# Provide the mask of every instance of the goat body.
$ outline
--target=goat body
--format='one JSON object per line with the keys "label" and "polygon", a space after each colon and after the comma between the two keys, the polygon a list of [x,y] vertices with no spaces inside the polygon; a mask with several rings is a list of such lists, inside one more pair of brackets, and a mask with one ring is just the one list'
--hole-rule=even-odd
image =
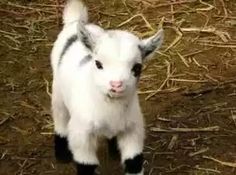
{"label": "goat body", "polygon": [[155,35],[145,40],[141,40],[134,35],[128,32],[117,30],[105,30],[96,25],[88,23],[88,16],[86,7],[78,0],[69,0],[64,11],[64,25],[54,45],[51,55],[51,62],[53,73],[52,102],[52,114],[54,122],[55,136],[55,145],[56,157],[61,160],[68,161],[73,158],[77,165],[77,171],[79,175],[92,175],[99,162],[96,155],[97,145],[97,138],[104,137],[111,139],[116,138],[118,148],[121,154],[121,159],[125,169],[126,174],[143,175],[142,161],[143,163],[142,154],[144,138],[144,125],[142,113],[140,107],[136,88],[141,71],[141,66],[145,58],[162,44],[163,34],[162,30]]}

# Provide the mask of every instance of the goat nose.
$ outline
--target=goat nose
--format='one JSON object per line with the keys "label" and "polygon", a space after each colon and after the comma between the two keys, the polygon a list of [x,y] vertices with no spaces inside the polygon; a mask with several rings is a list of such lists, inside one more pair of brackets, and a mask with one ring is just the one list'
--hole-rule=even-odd
{"label": "goat nose", "polygon": [[123,83],[122,81],[110,81],[110,83],[111,87],[118,88],[122,87]]}

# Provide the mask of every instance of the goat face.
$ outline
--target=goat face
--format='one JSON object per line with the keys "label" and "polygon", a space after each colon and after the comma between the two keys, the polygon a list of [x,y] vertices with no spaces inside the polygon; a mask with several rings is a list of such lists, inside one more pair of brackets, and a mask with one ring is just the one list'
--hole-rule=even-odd
{"label": "goat face", "polygon": [[163,38],[163,30],[158,31],[155,35],[147,39],[143,40],[140,39],[136,36],[128,32],[117,30],[104,31],[100,30],[100,36],[97,31],[96,36],[93,36],[93,32],[85,31],[85,28],[81,28],[80,35],[81,40],[87,48],[91,51],[91,55],[93,63],[92,74],[93,80],[97,89],[107,96],[113,98],[117,98],[126,97],[136,91],[136,86],[139,78],[142,71],[142,65],[144,60],[154,51],[161,46]]}

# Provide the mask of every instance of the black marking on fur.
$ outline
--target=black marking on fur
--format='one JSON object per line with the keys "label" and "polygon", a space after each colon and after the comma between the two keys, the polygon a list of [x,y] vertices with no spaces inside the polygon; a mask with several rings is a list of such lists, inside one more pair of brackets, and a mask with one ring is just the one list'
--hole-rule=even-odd
{"label": "black marking on fur", "polygon": [[155,48],[153,44],[153,47],[146,47],[139,45],[139,49],[141,53],[142,57],[142,59],[144,59],[149,55],[152,53]]}
{"label": "black marking on fur", "polygon": [[141,52],[142,58],[143,59],[144,59],[152,53],[157,48],[159,41],[160,43],[161,37],[156,37],[158,38],[153,38],[151,42],[146,45],[148,46],[139,45],[138,47]]}
{"label": "black marking on fur", "polygon": [[76,163],[77,173],[77,175],[93,175],[95,174],[95,170],[97,167],[97,165],[92,165],[86,164]]}
{"label": "black marking on fur", "polygon": [[55,156],[57,160],[63,163],[68,163],[72,161],[72,154],[70,150],[69,150],[67,138],[65,137],[61,137],[60,135],[56,134],[55,134],[54,138],[54,142]]}
{"label": "black marking on fur", "polygon": [[61,64],[63,56],[64,56],[66,52],[73,44],[73,43],[77,41],[78,37],[77,35],[72,35],[67,41],[64,47],[60,56],[59,65]]}
{"label": "black marking on fur", "polygon": [[134,65],[132,69],[132,73],[133,72],[135,77],[139,77],[141,75],[142,69],[142,64],[141,63],[138,63],[134,64]]}
{"label": "black marking on fur", "polygon": [[92,51],[92,47],[93,49],[91,41],[91,37],[88,32],[86,32],[83,30],[78,31],[80,32],[80,37],[81,41],[85,46],[87,48],[91,51]]}
{"label": "black marking on fur", "polygon": [[117,138],[118,137],[113,137],[112,139],[108,139],[108,149],[109,155],[110,155],[112,159],[116,159],[120,158],[120,152],[118,147]]}
{"label": "black marking on fur", "polygon": [[85,56],[80,62],[79,65],[82,66],[86,64],[87,63],[92,60],[92,56],[90,55]]}
{"label": "black marking on fur", "polygon": [[143,154],[138,154],[140,155],[136,155],[134,158],[125,160],[125,172],[128,173],[132,174],[136,174],[141,172],[143,167]]}

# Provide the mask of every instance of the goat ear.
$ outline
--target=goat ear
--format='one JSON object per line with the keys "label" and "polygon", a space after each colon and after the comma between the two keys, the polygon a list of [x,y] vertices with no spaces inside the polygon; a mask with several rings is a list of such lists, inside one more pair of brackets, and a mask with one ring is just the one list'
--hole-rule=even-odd
{"label": "goat ear", "polygon": [[163,42],[164,37],[164,33],[163,29],[160,29],[156,34],[146,39],[143,39],[141,44],[139,48],[140,48],[143,60],[150,56],[151,56],[152,53],[156,50],[160,48]]}
{"label": "goat ear", "polygon": [[79,40],[83,43],[85,47],[89,49],[91,51],[93,51],[95,44],[94,38],[93,37],[90,32],[86,29],[83,23],[79,23],[78,26],[78,36]]}

